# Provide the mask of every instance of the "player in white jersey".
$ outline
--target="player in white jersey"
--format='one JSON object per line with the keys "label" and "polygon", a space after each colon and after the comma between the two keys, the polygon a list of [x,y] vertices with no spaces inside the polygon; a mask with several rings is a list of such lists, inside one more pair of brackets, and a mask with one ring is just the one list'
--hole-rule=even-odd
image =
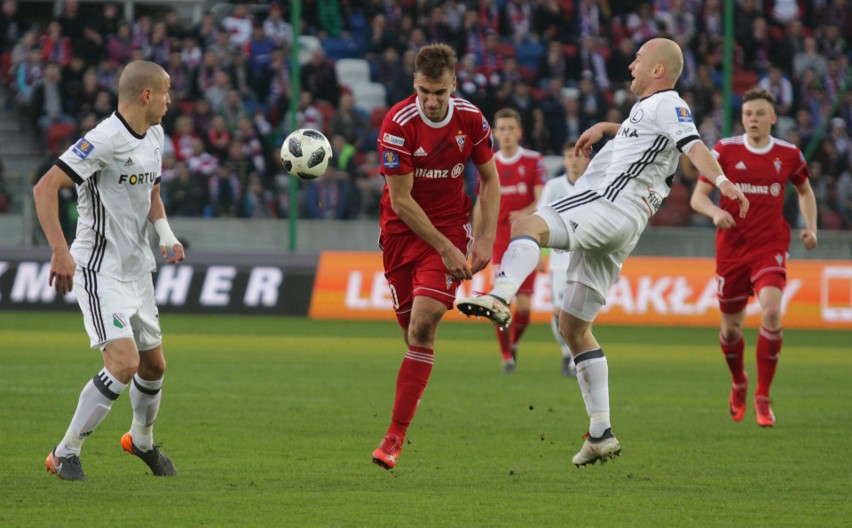
{"label": "player in white jersey", "polygon": [[[80,395],[76,411],[62,441],[48,454],[46,468],[63,480],[85,480],[79,456],[83,442],[106,417],[114,402],[129,384],[133,417],[130,429],[120,440],[124,450],[141,458],[156,476],[177,475],[173,464],[153,443],[153,425],[159,409],[165,362],[152,278],[156,266],[147,235],[147,221],[153,224],[158,234],[161,253],[169,264],[185,260],[184,248],[171,231],[159,193],[164,139],[161,122],[169,103],[170,78],[165,70],[153,62],[133,61],[124,68],[119,80],[118,110],[64,152],[33,189],[37,214],[52,251],[50,282],[61,296],[73,291],[82,310],[92,348],[101,349],[105,367],[86,384]],[[69,250],[58,220],[58,190],[77,184],[79,218],[76,237]]]}
{"label": "player in white jersey", "polygon": [[593,321],[605,301],[605,295],[618,276],[623,261],[634,247],[649,218],[655,213],[668,193],[670,180],[681,154],[686,154],[701,174],[715,174],[715,182],[723,195],[739,203],[741,218],[748,212],[748,201],[740,190],[725,178],[721,168],[700,139],[687,105],[673,89],[683,69],[683,53],[674,41],[658,38],[646,42],[639,50],[629,68],[633,77],[630,90],[640,98],[623,123],[599,123],[586,130],[577,141],[575,152],[591,153],[591,146],[606,134],[614,136],[610,160],[593,158],[588,170],[592,172],[605,171],[599,185],[554,202],[513,224],[512,241],[504,257],[499,276],[488,294],[458,301],[458,309],[469,315],[482,315],[503,326],[512,318],[504,300],[512,298],[519,284],[535,267],[542,246],[571,251],[559,324],[561,334],[573,353],[580,387],[591,423],[582,448],[571,460],[577,466],[603,461],[618,455],[622,449],[611,428],[606,357],[591,331]]}
{"label": "player in white jersey", "polygon": [[[551,328],[555,339],[560,346],[563,358],[561,371],[563,375],[570,377],[576,377],[576,369],[570,349],[561,335],[558,326],[567,270],[570,259],[570,252],[554,250],[549,253],[548,265],[550,277],[551,300],[553,308],[553,316],[551,320]],[[573,194],[589,162],[588,156],[574,153],[575,142],[571,141],[563,145],[563,164],[565,169],[564,173],[547,181],[538,200],[537,208],[541,208],[561,198]]]}

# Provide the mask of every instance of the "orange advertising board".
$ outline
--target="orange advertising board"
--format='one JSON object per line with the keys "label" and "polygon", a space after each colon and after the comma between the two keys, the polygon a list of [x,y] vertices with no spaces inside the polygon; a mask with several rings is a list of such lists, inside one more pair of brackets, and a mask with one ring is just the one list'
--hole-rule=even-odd
{"label": "orange advertising board", "polygon": [[[607,303],[595,322],[632,325],[718,326],[719,318],[713,258],[637,257],[627,258],[620,278],[607,295]],[[323,252],[320,258],[309,313],[310,318],[325,319],[377,319],[394,320],[392,300],[383,272],[380,252]],[[788,261],[788,281],[782,301],[785,328],[802,328],[852,330],[852,261]],[[536,275],[532,321],[549,322],[551,310],[549,273]],[[479,273],[459,288],[458,297],[468,296],[473,292],[488,291],[492,275],[490,268]],[[746,327],[759,326],[759,307],[753,298],[747,309]],[[465,321],[465,317],[453,309],[445,316],[445,320]]]}

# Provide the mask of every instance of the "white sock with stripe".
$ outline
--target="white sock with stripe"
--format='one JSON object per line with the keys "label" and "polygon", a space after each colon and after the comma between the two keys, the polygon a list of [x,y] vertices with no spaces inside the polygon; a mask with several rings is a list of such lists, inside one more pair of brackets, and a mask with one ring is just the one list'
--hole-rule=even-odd
{"label": "white sock with stripe", "polygon": [[87,383],[81,392],[75,413],[63,439],[55,449],[56,456],[79,455],[84,441],[98,426],[109,412],[113,403],[125,389],[127,385],[120,382],[104,367],[100,372]]}
{"label": "white sock with stripe", "polygon": [[144,380],[136,373],[133,378],[130,393],[130,397],[133,410],[133,418],[130,432],[134,445],[145,451],[149,451],[153,446],[153,428],[158,412],[162,396],[161,388],[163,383],[163,378],[156,380]]}
{"label": "white sock with stripe", "polygon": [[521,236],[512,239],[502,259],[499,272],[490,293],[502,299],[508,303],[513,299],[522,283],[535,269],[540,257],[541,249],[537,241],[528,236]]}
{"label": "white sock with stripe", "polygon": [[577,370],[577,378],[590,420],[589,432],[591,437],[597,438],[603,435],[606,430],[611,427],[610,420],[610,411],[608,387],[608,364],[602,349],[595,349],[580,353],[574,357]]}

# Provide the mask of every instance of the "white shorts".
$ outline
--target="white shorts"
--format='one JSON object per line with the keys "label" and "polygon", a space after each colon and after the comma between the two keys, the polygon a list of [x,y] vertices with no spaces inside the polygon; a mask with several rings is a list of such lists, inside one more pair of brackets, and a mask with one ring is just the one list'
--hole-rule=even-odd
{"label": "white shorts", "polygon": [[[565,277],[569,286],[573,283],[580,283],[593,290],[598,295],[585,295],[593,305],[599,305],[596,311],[592,306],[581,309],[575,306],[574,310],[582,312],[582,319],[591,320],[604,303],[605,295],[618,278],[623,262],[635,246],[642,231],[633,219],[616,208],[607,200],[599,196],[596,191],[587,190],[552,203],[534,212],[548,224],[550,235],[547,247],[572,251]],[[567,292],[564,297],[571,303],[571,297]],[[581,314],[566,310],[580,318]]]}
{"label": "white shorts", "polygon": [[152,276],[148,274],[134,281],[123,282],[87,269],[78,268],[75,273],[73,290],[84,317],[84,324],[90,339],[91,347],[103,350],[108,343],[118,338],[133,338],[139,351],[154,349],[162,343],[158,312],[155,302]]}

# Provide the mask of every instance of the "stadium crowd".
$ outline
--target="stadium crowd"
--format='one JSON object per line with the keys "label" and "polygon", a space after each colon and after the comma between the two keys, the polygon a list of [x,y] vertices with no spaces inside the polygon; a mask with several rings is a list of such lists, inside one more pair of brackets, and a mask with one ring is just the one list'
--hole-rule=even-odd
{"label": "stadium crowd", "polygon": [[[78,0],[65,0],[61,16],[45,20],[25,20],[14,0],[4,0],[0,17],[0,68],[10,96],[5,104],[15,107],[47,153],[57,154],[114,110],[119,69],[131,59],[147,59],[161,64],[171,75],[172,104],[163,124],[168,137],[163,166],[163,193],[169,215],[262,218],[286,217],[294,206],[302,218],[375,218],[382,187],[375,141],[386,108],[360,109],[347,78],[337,79],[335,60],[361,57],[370,63],[370,80],[386,87],[385,108],[411,93],[414,55],[421,46],[435,42],[448,42],[458,53],[457,93],[480,107],[489,118],[502,107],[515,107],[524,118],[524,145],[547,155],[560,155],[562,146],[598,120],[621,122],[636,99],[629,91],[629,66],[639,45],[655,36],[675,39],[684,51],[685,69],[677,88],[689,105],[703,138],[710,148],[721,137],[723,122],[723,0],[491,0],[471,1],[449,0],[303,0],[302,34],[316,37],[320,44],[300,66],[301,90],[296,108],[291,108],[290,62],[293,39],[288,2],[219,5],[192,25],[170,10],[163,17],[140,16],[133,24],[123,19],[116,4],[104,3],[97,16],[82,16]],[[779,119],[774,135],[798,145],[810,157],[811,183],[818,199],[820,229],[852,228],[852,92],[848,89],[852,11],[845,0],[736,0],[734,94],[760,84],[777,97]],[[312,183],[300,182],[299,204],[288,203],[291,180],[282,170],[277,150],[289,130],[293,112],[298,126],[322,130],[332,142],[334,159],[326,175]],[[697,176],[689,164],[682,164],[668,200],[651,224],[680,226],[708,224],[689,209],[689,195]],[[789,223],[799,225],[794,196],[790,196]],[[739,134],[739,101],[735,94],[733,125]],[[473,169],[468,171],[470,193],[476,191]]]}

